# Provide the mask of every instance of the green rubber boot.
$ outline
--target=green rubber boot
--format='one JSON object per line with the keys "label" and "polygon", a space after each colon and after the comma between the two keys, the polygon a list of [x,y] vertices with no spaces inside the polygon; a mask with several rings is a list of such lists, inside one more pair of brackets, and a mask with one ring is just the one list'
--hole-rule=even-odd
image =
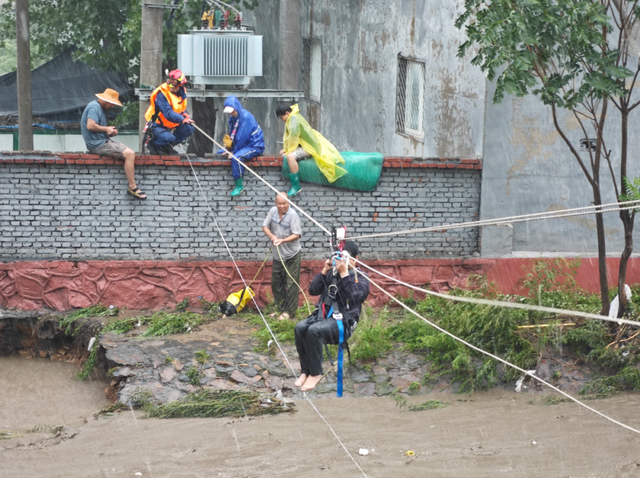
{"label": "green rubber boot", "polygon": [[290,190],[287,193],[289,197],[293,197],[301,191],[300,180],[299,173],[295,173],[293,174],[289,174],[289,177],[292,185]]}
{"label": "green rubber boot", "polygon": [[230,194],[233,197],[238,196],[243,190],[243,179],[242,177],[240,178],[235,180],[235,187]]}

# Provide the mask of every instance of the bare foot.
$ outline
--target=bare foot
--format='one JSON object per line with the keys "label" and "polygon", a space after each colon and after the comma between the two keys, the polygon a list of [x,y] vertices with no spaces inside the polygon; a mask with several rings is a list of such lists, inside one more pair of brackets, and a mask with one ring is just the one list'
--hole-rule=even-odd
{"label": "bare foot", "polygon": [[307,375],[305,374],[301,374],[299,378],[295,381],[294,385],[297,387],[301,387],[305,382],[307,379]]}
{"label": "bare foot", "polygon": [[301,386],[301,391],[306,392],[311,390],[317,386],[320,381],[322,377],[321,375],[316,375],[318,376],[309,376],[302,387]]}
{"label": "bare foot", "polygon": [[278,318],[279,321],[289,320],[290,319],[290,315],[286,312],[283,312]]}

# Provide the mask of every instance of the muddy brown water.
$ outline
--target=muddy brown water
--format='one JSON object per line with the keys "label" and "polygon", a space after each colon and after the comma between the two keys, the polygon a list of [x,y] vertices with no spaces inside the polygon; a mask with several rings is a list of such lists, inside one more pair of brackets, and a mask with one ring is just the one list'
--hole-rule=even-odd
{"label": "muddy brown water", "polygon": [[96,412],[109,403],[104,390],[108,384],[101,381],[92,381],[82,382],[75,380],[75,376],[80,370],[78,365],[45,359],[33,358],[29,359],[18,356],[0,357],[0,429],[9,430],[20,430],[42,425],[60,425],[69,424],[75,426],[83,422],[86,417]]}
{"label": "muddy brown water", "polygon": [[[446,408],[415,412],[400,408],[389,397],[314,400],[314,409],[306,399],[297,401],[297,413],[251,419],[143,419],[140,412],[127,411],[77,424],[73,437],[66,439],[22,439],[0,440],[0,477],[151,477],[265,477],[389,477],[412,478],[491,477],[630,478],[640,476],[640,436],[611,423],[574,404],[545,405],[540,396],[497,390],[461,396],[443,392],[408,399],[415,404],[431,399],[449,402]],[[76,366],[40,360],[2,359],[0,363],[1,415],[3,422],[27,425],[82,418],[103,403],[98,383],[81,384],[73,381]],[[633,427],[640,428],[639,394],[623,394],[611,399],[589,402],[591,406]],[[359,455],[359,449],[367,449],[368,455]]]}

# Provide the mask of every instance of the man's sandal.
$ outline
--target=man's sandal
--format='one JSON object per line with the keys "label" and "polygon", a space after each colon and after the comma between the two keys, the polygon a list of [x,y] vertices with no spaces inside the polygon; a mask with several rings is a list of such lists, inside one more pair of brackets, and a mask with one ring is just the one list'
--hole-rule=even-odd
{"label": "man's sandal", "polygon": [[137,187],[135,188],[128,188],[127,190],[127,194],[130,195],[136,199],[141,200],[145,200],[147,199],[146,194]]}

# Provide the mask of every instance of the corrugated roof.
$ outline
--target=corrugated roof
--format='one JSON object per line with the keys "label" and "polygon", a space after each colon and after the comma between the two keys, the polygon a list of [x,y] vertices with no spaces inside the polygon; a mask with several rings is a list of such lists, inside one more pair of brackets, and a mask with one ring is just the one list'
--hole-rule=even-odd
{"label": "corrugated roof", "polygon": [[[79,121],[82,113],[86,105],[95,98],[95,94],[102,92],[107,88],[112,88],[119,92],[121,99],[133,99],[134,87],[128,84],[124,75],[106,72],[101,72],[81,62],[73,62],[72,57],[73,49],[69,49],[45,64],[33,70],[31,75],[32,87],[32,104],[34,116],[60,120]],[[0,115],[17,115],[17,73],[13,72],[0,77]]]}

